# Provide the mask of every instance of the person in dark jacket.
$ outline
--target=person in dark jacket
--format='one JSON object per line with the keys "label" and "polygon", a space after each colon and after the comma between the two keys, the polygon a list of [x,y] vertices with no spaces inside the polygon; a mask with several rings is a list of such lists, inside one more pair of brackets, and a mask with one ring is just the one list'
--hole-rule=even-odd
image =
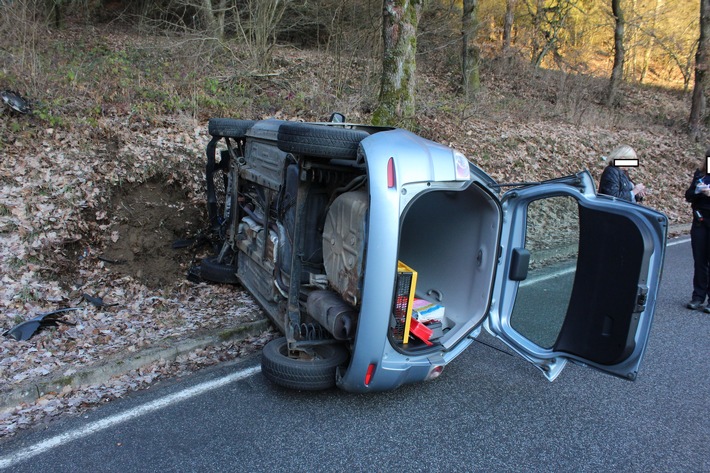
{"label": "person in dark jacket", "polygon": [[[708,172],[708,161],[710,161],[710,147],[705,154],[705,162],[702,168],[696,169],[689,187],[685,193],[685,199],[690,202],[693,213],[693,220],[690,233],[692,250],[694,262],[693,291],[691,300],[687,305],[688,309],[696,310],[702,307],[707,297],[710,293],[710,176]],[[710,307],[705,307],[704,311],[710,313]]]}
{"label": "person in dark jacket", "polygon": [[646,193],[646,188],[642,183],[634,184],[631,180],[626,170],[621,164],[628,166],[627,162],[635,162],[638,166],[638,161],[636,153],[633,148],[627,145],[621,145],[613,150],[610,154],[609,158],[611,162],[604,170],[601,177],[598,192],[632,202],[641,202]]}

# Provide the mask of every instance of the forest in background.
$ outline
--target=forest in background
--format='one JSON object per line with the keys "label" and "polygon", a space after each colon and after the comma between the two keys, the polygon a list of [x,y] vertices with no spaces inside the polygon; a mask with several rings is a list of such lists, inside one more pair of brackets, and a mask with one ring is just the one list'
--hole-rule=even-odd
{"label": "forest in background", "polygon": [[[383,72],[383,7],[400,8],[391,0],[13,0],[0,3],[0,89],[13,90],[30,101],[32,116],[6,113],[0,125],[0,150],[11,152],[14,144],[35,141],[47,131],[72,135],[75,149],[91,149],[96,143],[118,147],[132,139],[127,135],[171,121],[204,123],[212,116],[322,120],[333,111],[344,112],[351,121],[370,122],[379,103]],[[705,121],[698,139],[684,140],[691,106],[690,94],[700,31],[699,0],[477,0],[449,0],[411,1],[419,7],[416,32],[416,112],[408,127],[428,137],[460,148],[495,177],[508,181],[543,179],[551,172],[571,172],[588,167],[595,175],[601,156],[628,133],[671,136],[663,146],[679,146],[672,153],[646,149],[655,139],[635,139],[631,144],[653,161],[638,171],[638,179],[655,180],[655,171],[671,154],[682,167],[690,167],[704,150]],[[625,23],[623,42],[626,55],[620,91],[611,105],[606,99],[614,57],[615,3],[623,8]],[[478,85],[472,93],[463,86],[462,56],[474,48]],[[658,206],[676,220],[684,204],[678,199],[679,184],[659,198]],[[574,163],[554,169],[534,163],[547,160],[559,162]],[[540,129],[538,136],[515,138],[528,128]],[[589,147],[585,152],[569,147],[569,141]],[[499,162],[512,161],[515,166],[499,166]],[[464,36],[464,26],[475,34]]]}
{"label": "forest in background", "polygon": [[[109,31],[119,25],[127,25],[150,34],[180,35],[180,41],[211,42],[210,46],[230,51],[250,68],[265,73],[273,68],[272,51],[276,42],[286,42],[301,48],[315,48],[335,54],[377,59],[382,55],[382,0],[133,0],[13,0],[0,3],[5,52],[19,56],[21,62],[29,61],[44,28],[60,31],[78,23]],[[482,61],[513,56],[536,67],[542,67],[567,73],[609,76],[613,63],[615,18],[611,0],[429,0],[410,3],[421,3],[421,16],[417,33],[417,51],[423,64],[435,58],[447,58],[453,68],[459,68],[463,5],[470,2],[474,8],[474,34],[469,41],[479,49]],[[625,21],[624,42],[626,53],[624,80],[630,83],[659,85],[687,90],[692,85],[694,61],[699,39],[700,0],[618,0]],[[2,71],[12,86],[30,91],[40,78],[12,73],[21,72],[10,69]]]}
{"label": "forest in background", "polygon": [[[397,2],[376,0],[16,0],[0,2],[0,89],[13,90],[31,103],[31,115],[18,115],[6,110],[0,123],[0,151],[17,152],[16,144],[39,143],[49,131],[76,152],[123,149],[138,131],[155,132],[165,122],[204,127],[210,117],[323,120],[333,111],[341,111],[353,122],[371,122],[378,105],[383,74],[383,7]],[[635,179],[658,182],[664,170],[680,168],[656,193],[655,205],[679,223],[686,207],[681,197],[686,169],[694,167],[704,151],[705,120],[697,138],[687,139],[694,62],[699,40],[699,0],[478,0],[467,15],[473,32],[464,49],[461,34],[471,0],[430,0],[417,3],[415,114],[406,126],[430,138],[459,148],[496,178],[505,181],[540,180],[587,167],[596,178],[605,154],[620,140],[638,148],[643,165]],[[617,1],[624,8],[626,61],[619,93],[612,105],[606,102],[614,53],[614,18],[611,7]],[[462,54],[474,47],[479,82],[473,93],[463,87]],[[158,172],[157,167],[141,170],[142,180]],[[131,156],[123,153],[124,166],[131,166]],[[545,162],[559,163],[554,169]]]}

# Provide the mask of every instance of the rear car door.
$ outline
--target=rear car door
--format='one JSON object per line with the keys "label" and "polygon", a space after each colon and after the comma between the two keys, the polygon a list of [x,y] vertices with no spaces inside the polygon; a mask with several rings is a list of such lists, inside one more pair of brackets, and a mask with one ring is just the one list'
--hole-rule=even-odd
{"label": "rear car door", "polygon": [[508,191],[502,198],[504,217],[499,261],[490,313],[485,323],[486,329],[540,369],[549,380],[554,380],[569,360],[630,380],[636,378],[649,335],[661,276],[667,231],[667,218],[661,213],[643,206],[597,195],[592,177],[586,171],[576,175]]}

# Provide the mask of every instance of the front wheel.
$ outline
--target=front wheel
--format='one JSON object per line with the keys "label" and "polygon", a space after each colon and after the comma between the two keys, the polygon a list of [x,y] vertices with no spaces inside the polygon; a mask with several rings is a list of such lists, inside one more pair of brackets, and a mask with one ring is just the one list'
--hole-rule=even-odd
{"label": "front wheel", "polygon": [[237,277],[237,267],[235,264],[231,264],[224,262],[220,262],[217,257],[207,257],[202,260],[198,267],[198,274],[201,279],[215,283],[232,284],[237,284],[239,281]]}
{"label": "front wheel", "polygon": [[244,139],[247,131],[257,122],[253,120],[243,120],[227,118],[211,118],[208,123],[208,131],[211,136],[218,137],[224,137],[238,139]]}
{"label": "front wheel", "polygon": [[336,385],[336,368],[347,361],[349,354],[346,348],[340,344],[315,345],[311,348],[315,356],[309,356],[304,352],[297,358],[289,356],[287,339],[283,337],[270,341],[263,349],[261,366],[263,375],[275,384],[291,389],[313,391],[329,389]]}

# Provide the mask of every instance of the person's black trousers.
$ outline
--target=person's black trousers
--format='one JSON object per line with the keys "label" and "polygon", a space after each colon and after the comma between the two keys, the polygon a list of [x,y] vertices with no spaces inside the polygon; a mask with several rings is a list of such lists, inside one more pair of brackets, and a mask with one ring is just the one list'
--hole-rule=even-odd
{"label": "person's black trousers", "polygon": [[693,287],[692,300],[704,302],[709,293],[710,275],[710,222],[705,219],[702,223],[696,220],[692,224],[690,233],[692,250],[694,261],[694,266]]}

